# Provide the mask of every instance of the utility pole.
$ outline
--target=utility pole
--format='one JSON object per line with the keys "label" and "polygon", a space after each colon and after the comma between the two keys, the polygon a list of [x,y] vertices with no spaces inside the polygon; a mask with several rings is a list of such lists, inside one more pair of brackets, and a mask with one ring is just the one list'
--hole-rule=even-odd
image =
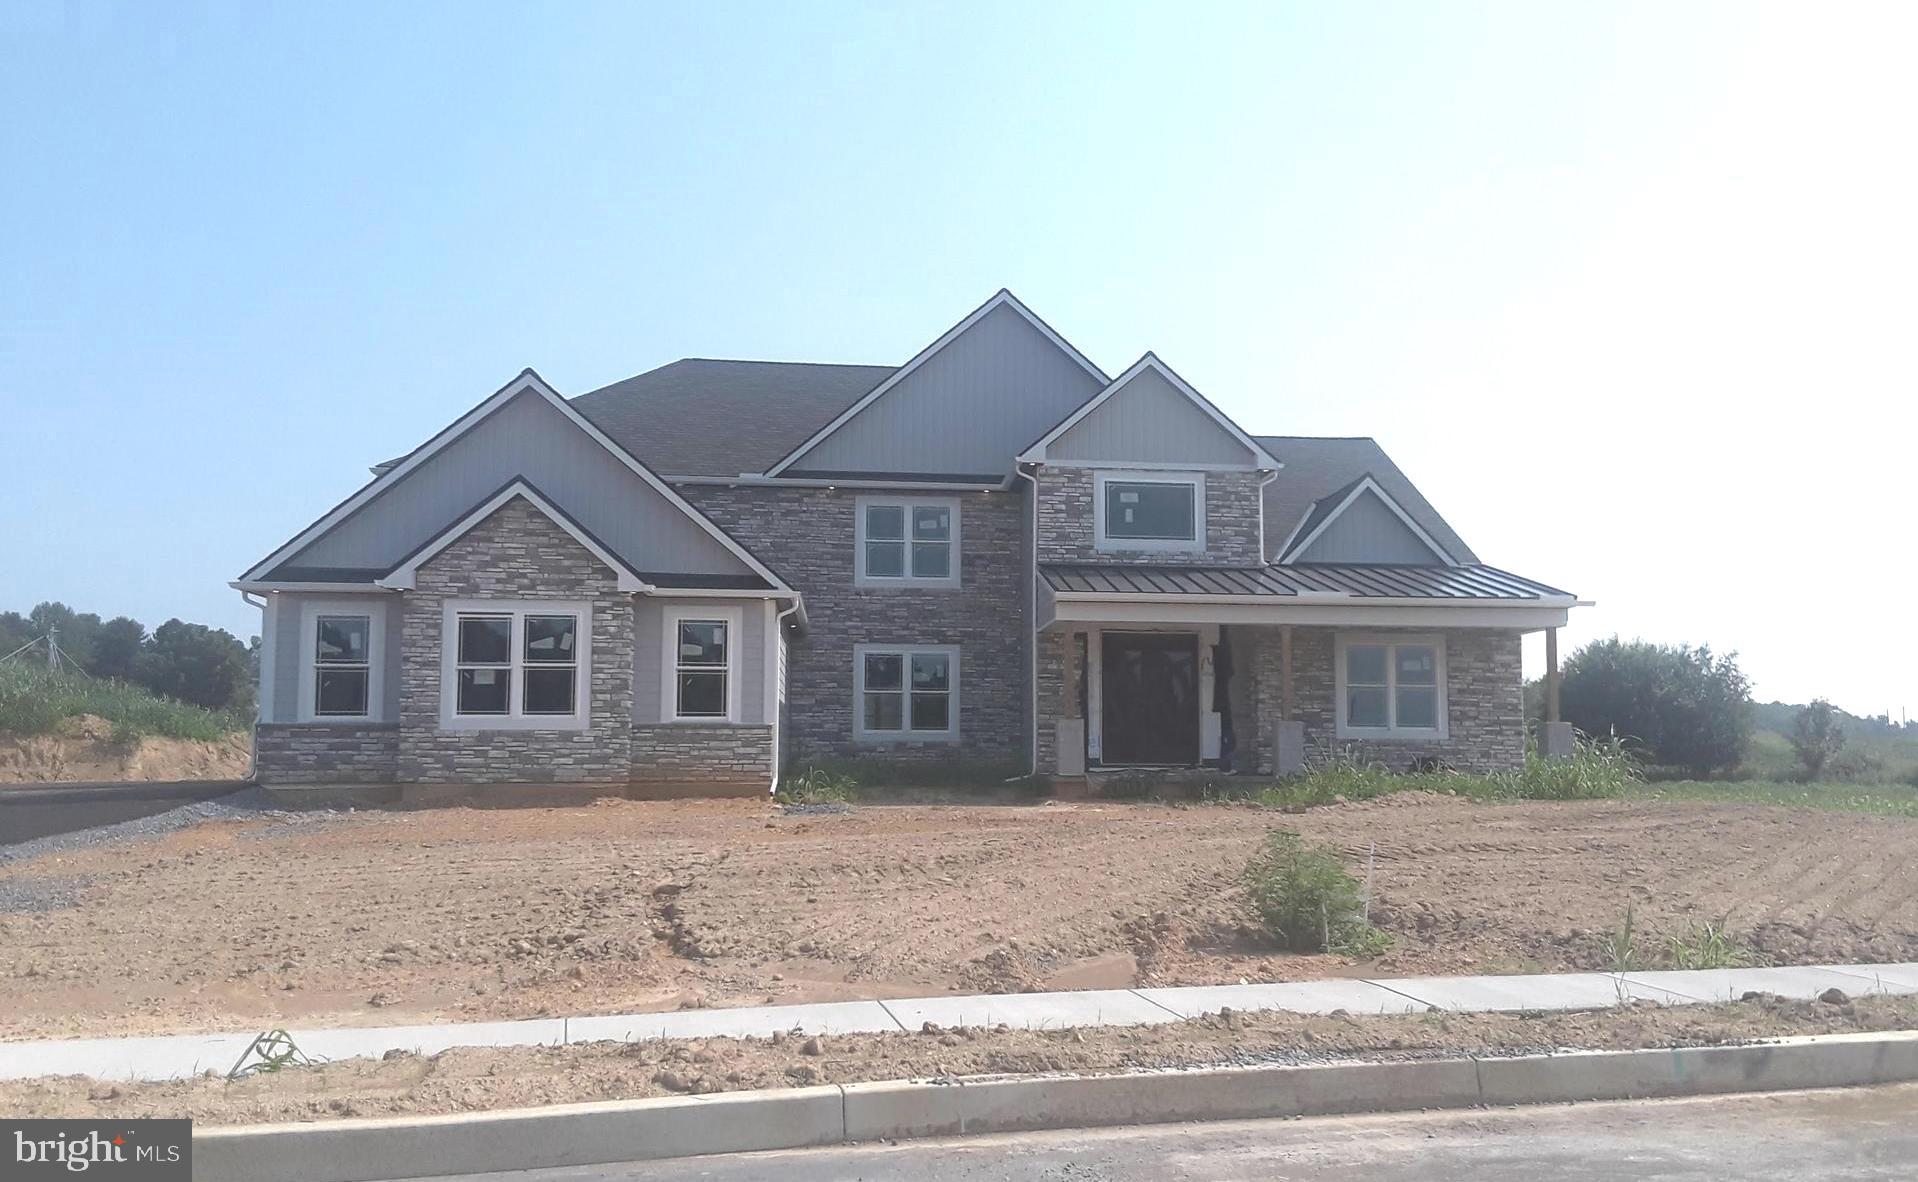
{"label": "utility pole", "polygon": [[50,627],[46,638],[47,646],[47,664],[50,672],[57,672],[59,662],[57,637],[58,631],[57,627]]}

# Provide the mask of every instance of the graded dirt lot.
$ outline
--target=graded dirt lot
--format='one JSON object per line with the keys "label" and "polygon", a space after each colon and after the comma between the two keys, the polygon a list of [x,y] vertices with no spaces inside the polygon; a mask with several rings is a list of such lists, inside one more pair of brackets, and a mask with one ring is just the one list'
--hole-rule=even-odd
{"label": "graded dirt lot", "polygon": [[[477,1019],[984,991],[1607,967],[1598,939],[1631,906],[1646,950],[1693,921],[1728,917],[1729,927],[1774,962],[1918,960],[1918,821],[1760,806],[1634,802],[1473,804],[1447,796],[1409,794],[1291,814],[1253,808],[1101,804],[859,806],[840,814],[786,815],[762,801],[613,802],[568,809],[450,809],[214,822],[153,839],[40,856],[0,867],[0,1038]],[[1372,862],[1379,921],[1396,939],[1385,959],[1367,964],[1278,952],[1249,924],[1236,883],[1246,859],[1268,828],[1284,826],[1345,848],[1358,875]]]}

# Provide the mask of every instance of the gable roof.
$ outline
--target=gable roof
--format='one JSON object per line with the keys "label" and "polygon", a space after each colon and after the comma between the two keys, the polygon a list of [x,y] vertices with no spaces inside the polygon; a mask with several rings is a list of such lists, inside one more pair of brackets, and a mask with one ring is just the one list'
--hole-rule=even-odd
{"label": "gable roof", "polygon": [[1335,522],[1363,498],[1373,497],[1390,512],[1431,555],[1447,565],[1455,565],[1456,561],[1378,482],[1369,472],[1340,489],[1319,499],[1274,554],[1275,560],[1282,563],[1294,562],[1331,529]]}
{"label": "gable roof", "polygon": [[1261,445],[1286,467],[1278,478],[1265,487],[1266,538],[1273,551],[1268,558],[1277,558],[1285,543],[1304,534],[1298,527],[1326,501],[1323,511],[1328,514],[1362,477],[1370,475],[1395,504],[1455,562],[1470,565],[1480,560],[1371,437],[1344,437],[1257,436]]}
{"label": "gable roof", "polygon": [[538,374],[529,368],[440,432],[329,511],[236,580],[241,585],[278,580],[280,566],[329,533],[334,528],[427,463],[433,457],[524,394],[541,400],[605,451],[667,503],[773,589],[791,592],[783,580],[658,476],[560,397]]}
{"label": "gable roof", "polygon": [[382,587],[405,590],[413,589],[418,569],[515,499],[523,499],[586,549],[617,575],[617,589],[624,592],[643,592],[651,589],[643,578],[574,519],[556,506],[524,478],[515,478],[468,513],[417,548],[390,571],[374,581]]}
{"label": "gable roof", "polygon": [[656,471],[670,476],[733,476],[764,471],[894,373],[897,366],[693,359],[679,360],[576,397],[570,403],[608,435]]}
{"label": "gable roof", "polygon": [[1007,290],[1003,288],[901,367],[883,380],[764,471],[769,476],[779,475],[857,416],[899,385],[990,314],[1002,308],[1009,309],[1021,317],[1074,363],[1102,385],[1109,381],[1108,376]]}
{"label": "gable roof", "polygon": [[1201,410],[1229,436],[1248,451],[1250,466],[1275,469],[1281,466],[1256,439],[1248,434],[1149,350],[1136,362],[1095,396],[1080,406],[1021,452],[1017,458],[1021,462],[1038,462],[1046,460],[1048,448],[1108,403],[1143,374],[1156,373]]}

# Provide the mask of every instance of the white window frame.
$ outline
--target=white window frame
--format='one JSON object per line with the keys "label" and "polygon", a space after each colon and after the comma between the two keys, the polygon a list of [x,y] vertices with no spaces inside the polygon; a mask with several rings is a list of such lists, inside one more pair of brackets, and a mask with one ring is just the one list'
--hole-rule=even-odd
{"label": "white window frame", "polygon": [[[957,742],[961,735],[961,667],[960,646],[952,645],[866,643],[855,645],[853,677],[853,725],[855,741],[865,743]],[[948,726],[942,730],[915,730],[910,727],[911,691],[910,661],[913,655],[942,655],[948,659],[949,688]],[[902,730],[867,730],[864,719],[865,661],[868,655],[899,655],[902,659]]]}
{"label": "white window frame", "polygon": [[[1206,548],[1207,523],[1205,478],[1202,470],[1172,471],[1152,469],[1122,470],[1099,469],[1094,472],[1095,487],[1093,500],[1095,550],[1111,551],[1190,553],[1203,552]],[[1136,484],[1188,485],[1193,488],[1194,535],[1192,539],[1165,539],[1110,537],[1107,531],[1107,486],[1113,483]]]}
{"label": "white window frame", "polygon": [[[1335,732],[1338,739],[1444,741],[1449,738],[1448,681],[1446,646],[1444,634],[1377,634],[1340,632],[1335,635]],[[1347,719],[1347,648],[1354,645],[1386,647],[1386,694],[1389,725],[1384,727],[1351,726]],[[1403,646],[1432,647],[1435,652],[1436,726],[1427,728],[1397,726],[1397,661],[1394,649]]]}
{"label": "white window frame", "polygon": [[[961,526],[961,500],[955,497],[936,497],[873,495],[855,498],[855,561],[854,586],[864,588],[958,589],[961,585],[962,531]],[[951,525],[949,574],[939,578],[916,577],[911,574],[912,509],[928,507],[949,510]],[[867,571],[867,517],[869,507],[898,507],[902,509],[905,525],[903,574],[899,576],[870,575]]]}
{"label": "white window frame", "polygon": [[[385,596],[371,597],[305,600],[301,603],[299,652],[300,656],[297,719],[302,724],[333,725],[363,725],[384,720],[384,678],[387,600]],[[317,622],[321,616],[364,616],[368,618],[367,685],[367,709],[362,715],[317,714]],[[272,679],[272,668],[263,662],[263,681]]]}
{"label": "white window frame", "polygon": [[[668,606],[663,613],[664,620],[660,653],[661,682],[660,716],[663,723],[681,725],[735,725],[741,721],[742,655],[744,650],[743,611],[740,607],[703,607],[689,606]],[[681,716],[678,712],[677,676],[680,670],[678,655],[678,628],[684,621],[717,621],[727,624],[726,663],[726,712],[724,716],[704,715]]]}
{"label": "white window frame", "polygon": [[[591,601],[576,600],[459,599],[445,601],[442,608],[440,729],[462,731],[584,730],[590,725],[593,621]],[[462,615],[511,615],[510,674],[508,714],[458,714],[458,618]],[[524,670],[530,666],[524,659],[525,617],[529,615],[572,615],[578,618],[578,643],[574,708],[571,714],[527,714],[524,710]]]}

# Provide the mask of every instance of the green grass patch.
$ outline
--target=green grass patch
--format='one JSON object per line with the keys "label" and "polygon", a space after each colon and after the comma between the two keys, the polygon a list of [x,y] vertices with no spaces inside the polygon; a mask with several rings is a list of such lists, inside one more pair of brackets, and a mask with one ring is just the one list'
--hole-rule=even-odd
{"label": "green grass patch", "polygon": [[12,662],[0,666],[0,731],[22,736],[53,734],[65,720],[85,713],[99,717],[113,725],[115,741],[129,743],[150,736],[216,741],[250,726],[250,720],[228,712],[217,712],[155,695],[139,687],[112,680],[98,680],[71,673],[53,673],[43,668]]}
{"label": "green grass patch", "polygon": [[1830,782],[1801,783],[1777,780],[1743,780],[1739,781],[1666,781],[1633,785],[1624,795],[1630,798],[1654,801],[1674,800],[1713,803],[1736,803],[1810,808],[1918,819],[1918,790],[1889,784],[1881,786]]}

